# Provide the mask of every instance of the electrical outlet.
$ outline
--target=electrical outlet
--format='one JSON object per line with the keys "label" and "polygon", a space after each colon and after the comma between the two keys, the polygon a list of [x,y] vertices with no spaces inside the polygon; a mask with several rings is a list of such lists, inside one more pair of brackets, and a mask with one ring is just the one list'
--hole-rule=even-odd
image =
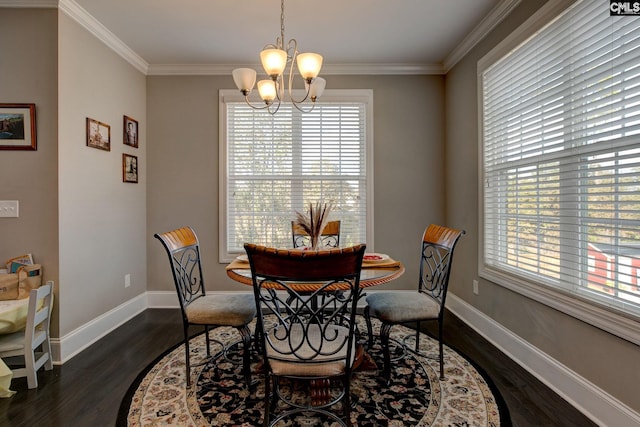
{"label": "electrical outlet", "polygon": [[130,274],[126,274],[125,277],[125,288],[129,287],[131,284],[131,276]]}
{"label": "electrical outlet", "polygon": [[6,200],[4,201],[0,201],[0,217],[19,217],[19,204],[18,200]]}
{"label": "electrical outlet", "polygon": [[478,282],[477,280],[473,280],[473,293],[476,295],[480,294],[479,293]]}

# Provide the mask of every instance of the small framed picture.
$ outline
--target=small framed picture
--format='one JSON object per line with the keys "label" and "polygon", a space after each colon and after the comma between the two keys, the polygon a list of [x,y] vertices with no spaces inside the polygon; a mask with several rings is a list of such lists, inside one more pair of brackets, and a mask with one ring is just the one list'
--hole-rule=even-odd
{"label": "small framed picture", "polygon": [[123,138],[123,144],[136,148],[138,148],[138,122],[132,118],[125,115],[124,117]]}
{"label": "small framed picture", "polygon": [[86,120],[86,145],[95,148],[107,151],[110,151],[110,127],[109,125],[87,117]]}
{"label": "small framed picture", "polygon": [[37,150],[35,104],[10,104],[0,103],[0,150]]}
{"label": "small framed picture", "polygon": [[137,156],[130,155],[123,152],[122,162],[123,174],[123,182],[134,183],[138,183],[138,160]]}

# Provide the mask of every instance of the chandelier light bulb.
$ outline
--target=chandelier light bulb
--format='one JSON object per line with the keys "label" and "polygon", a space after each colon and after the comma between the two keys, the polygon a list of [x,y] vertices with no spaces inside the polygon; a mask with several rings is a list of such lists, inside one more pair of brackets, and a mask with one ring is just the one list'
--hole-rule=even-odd
{"label": "chandelier light bulb", "polygon": [[316,78],[320,72],[322,65],[323,58],[321,55],[314,53],[302,53],[297,56],[297,63],[298,69],[300,73],[305,80]]}
{"label": "chandelier light bulb", "polygon": [[317,77],[311,83],[309,88],[309,83],[305,83],[305,86],[309,93],[309,98],[314,102],[321,96],[325,88],[326,84],[325,78]]}
{"label": "chandelier light bulb", "polygon": [[284,71],[286,67],[287,63],[287,54],[285,50],[279,49],[263,49],[260,53],[261,62],[266,74],[273,78],[275,76],[280,76]]}
{"label": "chandelier light bulb", "polygon": [[267,104],[271,104],[275,100],[276,96],[276,88],[274,80],[268,80],[266,79],[258,81],[258,89],[260,96]]}
{"label": "chandelier light bulb", "polygon": [[255,84],[257,74],[255,70],[248,68],[239,68],[232,71],[232,75],[235,83],[238,88],[243,94],[248,95],[252,90]]}

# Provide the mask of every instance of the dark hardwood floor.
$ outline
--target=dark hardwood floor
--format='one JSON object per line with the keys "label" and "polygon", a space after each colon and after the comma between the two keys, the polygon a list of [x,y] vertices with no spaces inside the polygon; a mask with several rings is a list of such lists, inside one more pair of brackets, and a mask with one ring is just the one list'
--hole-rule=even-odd
{"label": "dark hardwood floor", "polygon": [[[11,387],[18,392],[12,398],[0,399],[0,426],[48,426],[55,427],[114,426],[121,401],[129,386],[143,369],[166,350],[181,341],[182,327],[179,309],[149,309],[139,315],[74,357],[62,366],[54,366],[53,371],[39,371],[39,389],[28,390],[25,378],[14,379]],[[487,342],[459,319],[448,314],[445,323],[445,343],[469,357],[489,375],[507,404],[514,426],[594,426],[592,422]]]}
{"label": "dark hardwood floor", "polygon": [[[572,406],[482,337],[453,314],[447,312],[445,316],[444,343],[473,361],[475,365],[485,372],[492,381],[503,398],[509,410],[512,422],[514,427],[537,426],[589,427],[597,425]],[[435,324],[431,324],[427,329],[436,332]]]}

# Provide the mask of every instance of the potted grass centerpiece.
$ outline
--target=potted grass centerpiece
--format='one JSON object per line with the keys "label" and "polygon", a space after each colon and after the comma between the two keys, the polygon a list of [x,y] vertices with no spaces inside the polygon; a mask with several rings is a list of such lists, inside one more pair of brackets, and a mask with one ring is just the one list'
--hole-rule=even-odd
{"label": "potted grass centerpiece", "polygon": [[321,234],[328,220],[328,217],[333,207],[332,203],[317,202],[314,204],[309,202],[308,213],[302,213],[296,210],[296,225],[309,235],[310,241],[310,249],[317,250]]}

